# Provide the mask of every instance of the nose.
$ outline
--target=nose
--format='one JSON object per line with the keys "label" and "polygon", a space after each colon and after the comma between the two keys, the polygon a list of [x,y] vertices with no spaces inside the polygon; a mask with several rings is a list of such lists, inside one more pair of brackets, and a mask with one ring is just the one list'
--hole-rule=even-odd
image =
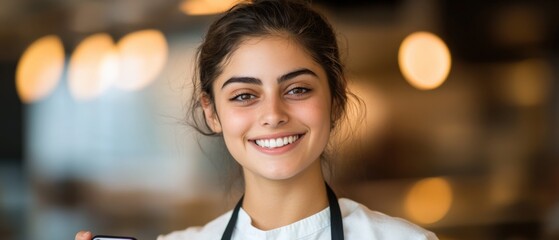
{"label": "nose", "polygon": [[260,113],[259,120],[261,125],[267,127],[278,127],[287,123],[289,119],[284,102],[278,97],[273,97],[264,101],[260,108]]}

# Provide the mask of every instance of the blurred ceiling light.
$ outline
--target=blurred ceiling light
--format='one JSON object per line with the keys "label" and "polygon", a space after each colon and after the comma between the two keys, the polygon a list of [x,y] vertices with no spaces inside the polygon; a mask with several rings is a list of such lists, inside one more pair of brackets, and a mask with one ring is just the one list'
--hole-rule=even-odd
{"label": "blurred ceiling light", "polygon": [[552,70],[552,66],[544,60],[534,59],[527,60],[514,64],[505,76],[506,83],[503,88],[504,94],[509,101],[520,106],[534,106],[543,104],[548,98],[551,92],[553,79]]}
{"label": "blurred ceiling light", "polygon": [[429,90],[439,87],[446,79],[449,73],[451,65],[451,55],[445,43],[440,38],[433,34],[428,32],[415,32],[404,39],[400,47],[398,59],[401,71],[406,80],[413,86],[422,90]]}
{"label": "blurred ceiling light", "polygon": [[218,14],[226,11],[230,8],[236,3],[240,0],[186,0],[181,3],[180,8],[183,13],[190,15],[205,15]]}
{"label": "blurred ceiling light", "polygon": [[19,60],[16,72],[16,89],[21,100],[26,103],[30,103],[41,99],[48,95],[55,88],[61,77],[64,67],[64,50],[62,42],[58,36],[52,35],[48,35],[37,40],[30,45]]}
{"label": "blurred ceiling light", "polygon": [[120,59],[118,51],[115,45],[114,47],[109,50],[103,57],[101,61],[100,70],[99,68],[101,79],[102,79],[102,83],[106,83],[108,85],[114,84],[118,79],[120,71],[119,72],[120,64]]}
{"label": "blurred ceiling light", "polygon": [[117,45],[119,54],[120,64],[120,74],[115,84],[118,87],[125,90],[138,90],[146,86],[156,78],[163,68],[166,62],[168,54],[168,46],[164,36],[159,30],[143,30],[128,34],[119,41]]}
{"label": "blurred ceiling light", "polygon": [[434,223],[442,219],[448,212],[452,203],[452,190],[448,181],[442,178],[426,178],[415,183],[408,193],[405,202],[405,210],[409,217],[415,221],[424,224],[429,224]]}
{"label": "blurred ceiling light", "polygon": [[80,43],[74,52],[70,61],[68,77],[70,92],[75,99],[82,100],[87,100],[92,99],[102,94],[115,80],[118,75],[118,58],[115,59],[115,55],[116,47],[111,37],[107,34],[103,33],[99,33],[88,37]]}

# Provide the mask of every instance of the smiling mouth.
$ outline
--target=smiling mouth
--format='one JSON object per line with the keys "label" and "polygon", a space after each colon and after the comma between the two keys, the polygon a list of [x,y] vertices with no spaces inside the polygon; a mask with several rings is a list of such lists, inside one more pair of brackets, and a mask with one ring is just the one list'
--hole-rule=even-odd
{"label": "smiling mouth", "polygon": [[300,139],[303,135],[304,134],[295,134],[295,135],[278,138],[266,139],[262,139],[254,140],[255,144],[259,146],[264,148],[271,149],[282,147],[293,143]]}

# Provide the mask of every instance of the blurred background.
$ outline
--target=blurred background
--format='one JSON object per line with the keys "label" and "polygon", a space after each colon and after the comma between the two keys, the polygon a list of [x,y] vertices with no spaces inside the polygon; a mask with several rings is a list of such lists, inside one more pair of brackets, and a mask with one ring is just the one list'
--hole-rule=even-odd
{"label": "blurred background", "polygon": [[[314,0],[313,5],[328,17],[338,33],[343,57],[352,88],[366,103],[366,115],[361,119],[354,111],[351,143],[339,148],[331,179],[339,196],[351,198],[381,212],[407,219],[437,233],[441,239],[559,239],[559,25],[559,6],[556,1],[532,1],[352,0],[348,1]],[[155,239],[157,235],[195,225],[201,225],[230,209],[239,194],[223,186],[227,157],[219,140],[200,137],[183,123],[189,96],[193,57],[207,27],[231,2],[213,0],[73,0],[0,0],[0,239],[72,239],[78,230],[85,229],[98,233],[135,236],[139,239]]]}

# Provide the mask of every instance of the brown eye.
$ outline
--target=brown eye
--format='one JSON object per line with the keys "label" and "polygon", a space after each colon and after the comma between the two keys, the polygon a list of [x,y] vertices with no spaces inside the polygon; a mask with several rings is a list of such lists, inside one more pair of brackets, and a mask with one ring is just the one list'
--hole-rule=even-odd
{"label": "brown eye", "polygon": [[294,88],[287,92],[287,94],[294,95],[301,95],[306,93],[310,91],[311,90],[307,88],[297,87],[295,88]]}
{"label": "brown eye", "polygon": [[229,100],[235,101],[239,101],[242,102],[250,100],[255,98],[255,96],[251,94],[248,94],[244,93],[246,94],[241,94],[237,95],[234,97]]}

